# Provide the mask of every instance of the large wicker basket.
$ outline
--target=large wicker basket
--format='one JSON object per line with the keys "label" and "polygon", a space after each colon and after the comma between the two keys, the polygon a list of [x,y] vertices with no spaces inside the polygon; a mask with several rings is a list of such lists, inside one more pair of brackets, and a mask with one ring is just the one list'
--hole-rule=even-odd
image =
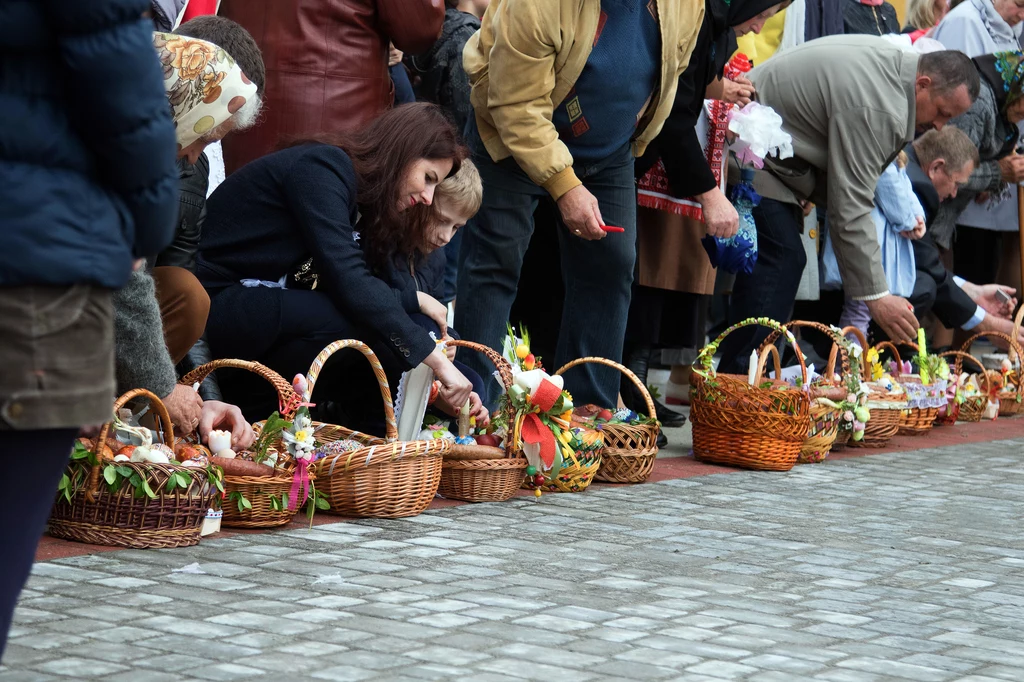
{"label": "large wicker basket", "polygon": [[[595,475],[595,480],[614,483],[643,483],[650,477],[658,451],[657,440],[661,425],[656,422],[635,425],[627,424],[603,424],[600,428],[603,434],[604,448],[601,454],[601,464]],[[581,364],[594,363],[609,366],[621,372],[636,386],[644,398],[648,411],[646,416],[653,420],[657,419],[655,407],[647,388],[631,370],[616,362],[598,357],[587,357],[574,360],[558,370],[555,375],[561,375],[568,370]]]}
{"label": "large wicker basket", "polygon": [[[939,407],[910,406],[900,411],[897,435],[910,436],[918,436],[926,434],[931,430],[940,411]],[[902,373],[902,359],[895,345],[887,341],[883,341],[876,345],[876,350],[888,349],[892,354],[896,370],[894,380],[906,389],[909,397],[912,391],[924,391],[920,375]],[[933,388],[945,395],[945,381]],[[907,346],[917,352],[918,346],[914,343],[908,341]]]}
{"label": "large wicker basket", "polygon": [[365,356],[373,369],[384,404],[387,437],[382,439],[353,431],[340,426],[315,424],[316,439],[320,442],[349,438],[364,443],[362,448],[329,456],[316,462],[313,469],[318,481],[318,491],[325,495],[330,505],[330,513],[354,517],[395,518],[419,515],[426,509],[437,493],[442,470],[442,456],[451,450],[451,442],[443,439],[403,442],[399,440],[388,380],[379,361],[370,348],[358,340],[342,340],[328,345],[314,360],[307,377],[311,395],[324,364],[336,351],[353,347]]}
{"label": "large wicker basket", "polygon": [[[267,469],[267,476],[247,476],[225,475],[224,480],[226,499],[223,505],[223,526],[238,528],[274,528],[288,524],[298,511],[298,505],[293,501],[286,505],[271,503],[271,497],[282,500],[291,493],[296,473],[295,459],[287,455],[283,443],[279,442],[274,446],[278,454],[279,466]],[[279,399],[279,411],[284,418],[290,419],[297,404],[296,396],[289,382],[269,368],[259,363],[241,360],[225,359],[213,361],[197,367],[181,379],[179,383],[190,386],[203,381],[217,369],[234,368],[249,371],[268,381],[277,391]],[[251,504],[251,508],[240,509],[230,499],[234,493],[240,494]]]}
{"label": "large wicker basket", "polygon": [[984,385],[978,387],[984,390],[983,394],[964,398],[962,405],[950,400],[947,409],[947,413],[938,419],[937,423],[948,425],[960,421],[968,423],[975,423],[980,422],[988,404],[991,387],[991,379],[981,362],[969,354],[961,351],[947,351],[941,356],[954,358],[954,363],[952,367],[953,376],[959,377],[963,369],[963,361],[969,360],[978,366]]}
{"label": "large wicker basket", "polygon": [[[871,390],[868,395],[868,407],[870,411],[870,420],[866,423],[863,438],[858,441],[850,439],[846,446],[853,448],[876,449],[885,447],[898,432],[901,411],[908,405],[903,397]],[[866,352],[869,348],[867,341],[860,329],[850,326],[841,331],[842,335],[852,334],[856,337],[862,349]],[[865,360],[862,364],[862,381],[867,382],[871,379],[870,368]]]}
{"label": "large wicker basket", "polygon": [[[823,374],[809,386],[810,408],[810,428],[807,438],[801,446],[798,463],[818,463],[824,461],[832,449],[839,435],[841,416],[841,410],[836,407],[826,404],[823,400],[837,403],[843,401],[850,392],[843,382],[848,379],[851,369],[846,345],[849,343],[834,330],[818,322],[795,320],[783,326],[791,330],[801,328],[812,329],[822,332],[834,341]],[[781,333],[774,330],[763,342],[761,350],[777,341]],[[841,358],[839,381],[836,380],[836,363]]]}
{"label": "large wicker basket", "polygon": [[[488,502],[505,501],[513,497],[522,486],[528,464],[519,445],[513,441],[510,433],[506,439],[505,449],[495,447],[475,445],[453,445],[451,453],[444,456],[439,491],[444,498],[473,502]],[[450,340],[447,344],[481,352],[494,364],[506,391],[512,385],[512,371],[508,362],[492,349],[483,345],[463,340]],[[506,423],[511,427],[515,418],[510,402],[506,416]]]}
{"label": "large wicker basket", "polygon": [[[1014,416],[1024,412],[1023,395],[1020,377],[1024,370],[1021,365],[1024,361],[1024,351],[1018,343],[1015,338],[1000,332],[994,332],[990,331],[974,335],[964,343],[960,350],[969,354],[972,346],[976,341],[982,338],[999,338],[1008,344],[1011,361],[1015,354],[1017,358],[1017,379],[1014,385],[1015,390],[1002,390],[997,393],[999,401],[999,416]],[[1015,319],[1019,326],[1021,315],[1024,311],[1023,306]],[[1016,333],[1017,326],[1013,329]]]}
{"label": "large wicker basket", "polygon": [[[784,471],[793,469],[810,429],[810,401],[807,392],[777,379],[765,381],[761,378],[769,355],[774,359],[776,378],[782,374],[778,350],[771,344],[760,353],[753,386],[748,382],[749,377],[715,373],[712,364],[714,353],[725,338],[736,329],[754,325],[766,326],[783,334],[792,343],[792,334],[778,323],[766,318],[745,320],[727,329],[714,341],[701,351],[691,377],[692,394],[690,419],[693,424],[693,452],[698,460],[718,464],[754,469]],[[801,353],[796,352],[805,384],[807,380],[806,367]]]}
{"label": "large wicker basket", "polygon": [[[49,523],[49,534],[54,537],[92,544],[139,549],[184,547],[199,544],[201,526],[214,499],[220,493],[210,481],[207,471],[171,464],[118,462],[115,467],[129,469],[146,483],[155,496],[135,496],[135,489],[125,480],[113,492],[104,479],[105,470],[115,463],[100,458],[101,448],[110,432],[111,424],[107,423],[102,427],[93,452],[95,463],[73,462],[68,466],[67,475],[73,479],[85,474],[85,486],[72,496],[70,502],[61,495],[55,502]],[[135,389],[121,396],[114,404],[114,413],[136,398],[148,398],[167,444],[172,445],[174,440],[171,420],[164,405],[156,395],[144,389]],[[188,487],[177,486],[171,491],[165,489],[172,474],[180,481],[180,473],[188,477]]]}

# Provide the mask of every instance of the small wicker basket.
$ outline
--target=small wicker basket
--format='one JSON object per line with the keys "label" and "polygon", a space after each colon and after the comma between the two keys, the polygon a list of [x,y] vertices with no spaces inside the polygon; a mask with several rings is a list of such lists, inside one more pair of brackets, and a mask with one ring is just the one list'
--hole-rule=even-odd
{"label": "small wicker basket", "polygon": [[[601,454],[601,464],[595,475],[595,480],[613,483],[643,483],[650,477],[658,451],[657,440],[660,429],[660,423],[653,422],[638,425],[624,424],[604,424],[600,426],[603,436],[604,448]],[[555,374],[560,375],[572,368],[585,363],[601,364],[616,369],[626,376],[639,390],[645,401],[649,418],[657,420],[654,404],[647,388],[631,370],[616,362],[598,357],[585,357],[574,360],[558,370]]]}
{"label": "small wicker basket", "polygon": [[[1024,412],[1024,395],[1020,378],[1023,372],[1021,365],[1024,360],[1024,349],[1017,343],[1016,338],[1003,333],[990,331],[974,335],[964,343],[960,350],[968,354],[973,344],[981,338],[999,338],[1008,344],[1011,361],[1015,354],[1018,359],[1017,379],[1015,383],[1015,390],[1003,390],[996,393],[999,400],[999,416],[1015,416]],[[1021,314],[1024,313],[1024,305],[1018,314],[1015,323],[1014,331],[1016,332],[1020,323]]]}
{"label": "small wicker basket", "polygon": [[[450,453],[443,460],[439,492],[444,498],[473,502],[489,502],[506,501],[515,495],[523,483],[528,462],[509,434],[505,449],[487,446],[454,444]],[[492,349],[481,344],[463,340],[448,340],[449,345],[465,348],[483,353],[495,366],[507,391],[512,382],[512,371],[508,362]],[[510,428],[514,421],[514,412],[509,402],[506,418]]]}
{"label": "small wicker basket", "polygon": [[[226,499],[239,492],[252,506],[240,511],[237,505],[227,501],[222,505],[223,513],[222,526],[237,528],[273,528],[285,525],[291,521],[298,511],[298,504],[291,509],[286,505],[275,506],[271,501],[271,496],[281,500],[290,494],[294,482],[296,465],[294,458],[287,455],[283,443],[279,441],[274,446],[278,453],[279,466],[267,469],[268,473],[264,476],[247,476],[225,475],[224,480]],[[241,360],[223,359],[204,364],[194,369],[178,382],[188,386],[203,381],[217,369],[234,368],[249,371],[268,381],[278,393],[280,414],[286,419],[290,419],[298,402],[290,383],[271,369],[259,363]]]}
{"label": "small wicker basket", "polygon": [[383,399],[386,425],[386,438],[382,439],[333,425],[315,424],[315,438],[320,442],[349,438],[366,444],[362,448],[329,456],[314,463],[313,470],[319,483],[318,490],[325,495],[330,505],[329,513],[353,517],[395,518],[419,515],[426,509],[437,493],[442,471],[442,456],[451,450],[451,442],[443,439],[403,442],[399,440],[388,379],[378,359],[367,345],[357,340],[344,340],[331,343],[314,360],[307,376],[309,391],[312,396],[317,378],[327,360],[341,349],[354,348],[365,356],[373,369]]}
{"label": "small wicker basket", "polygon": [[[850,439],[846,446],[853,448],[872,449],[883,448],[898,433],[901,410],[908,406],[904,397],[871,390],[868,395],[868,407],[870,411],[870,420],[866,423],[863,438],[858,441]],[[850,326],[841,331],[842,335],[852,334],[856,337],[862,349],[866,352],[869,348],[867,341],[860,329]],[[871,378],[870,368],[865,360],[862,364],[862,381],[869,382]]]}
{"label": "small wicker basket", "polygon": [[980,422],[987,406],[991,389],[991,379],[981,362],[969,354],[961,351],[947,351],[941,356],[955,358],[952,370],[958,378],[963,370],[963,361],[970,360],[981,370],[979,375],[984,381],[984,393],[980,395],[965,397],[962,404],[958,404],[955,400],[948,403],[947,413],[938,419],[937,423],[948,425],[960,421],[968,423],[975,423]]}
{"label": "small wicker basket", "polygon": [[[74,494],[69,502],[61,495],[55,502],[49,523],[50,536],[86,543],[136,549],[173,548],[199,544],[201,526],[210,506],[219,492],[210,482],[206,471],[185,467],[175,463],[167,464],[120,462],[115,466],[129,468],[141,477],[155,494],[154,499],[146,495],[136,498],[134,488],[126,481],[112,492],[101,474],[114,462],[100,459],[101,448],[110,432],[111,422],[102,427],[93,452],[97,463],[87,466],[87,480],[83,489]],[[155,394],[143,389],[135,389],[119,397],[114,404],[113,414],[136,398],[148,398],[168,446],[174,443],[172,423],[165,406]],[[177,487],[168,493],[166,486],[170,475],[185,473],[190,481],[186,488]],[[82,473],[75,468],[84,466],[82,462],[71,462],[67,470],[68,476],[73,478]]]}
{"label": "small wicker basket", "polygon": [[[910,436],[918,436],[926,434],[931,430],[940,411],[940,407],[908,407],[900,411],[900,415],[897,435]],[[876,345],[876,350],[887,349],[891,352],[896,367],[895,379],[910,395],[911,391],[924,391],[920,375],[910,374],[902,374],[902,359],[896,346],[890,342],[884,341]],[[932,390],[941,391],[945,396],[945,382],[941,382],[936,378],[936,385]],[[918,346],[914,343],[908,341],[907,346],[917,352]]]}
{"label": "small wicker basket", "polygon": [[[773,359],[777,378],[782,375],[778,351],[774,345],[766,346],[759,355],[753,386],[749,382],[748,377],[716,373],[712,365],[713,355],[724,339],[735,330],[747,326],[760,325],[779,332],[792,342],[792,334],[780,324],[765,317],[743,321],[727,329],[714,341],[701,351],[691,377],[691,410],[690,419],[693,424],[693,451],[696,459],[716,464],[763,470],[788,471],[794,466],[810,430],[810,400],[807,392],[776,379],[764,381],[762,377],[769,354]],[[801,353],[796,352],[805,384],[807,380],[806,367]]]}

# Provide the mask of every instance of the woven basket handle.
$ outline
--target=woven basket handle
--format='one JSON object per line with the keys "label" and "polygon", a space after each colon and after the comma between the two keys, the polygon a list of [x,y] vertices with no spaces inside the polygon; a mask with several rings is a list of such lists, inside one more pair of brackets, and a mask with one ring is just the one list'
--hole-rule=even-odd
{"label": "woven basket handle", "polygon": [[298,408],[301,398],[294,391],[290,383],[278,373],[266,366],[256,362],[233,359],[221,359],[204,364],[194,369],[179,380],[180,384],[191,386],[198,382],[201,383],[217,369],[226,368],[235,368],[249,371],[267,380],[274,388],[278,394],[280,414],[286,419],[290,419]]}
{"label": "woven basket handle", "polygon": [[958,378],[963,369],[963,360],[969,360],[979,367],[980,371],[980,376],[982,376],[985,382],[985,390],[988,395],[991,395],[991,390],[992,386],[991,379],[983,364],[973,356],[962,351],[951,350],[940,354],[940,357],[956,357],[953,371]]}
{"label": "woven basket handle", "polygon": [[[1013,339],[1019,338],[1019,334],[1021,327],[1024,322],[1024,304],[1022,304],[1015,315],[1014,322],[1014,326],[1012,332]],[[1024,362],[1024,356],[1018,355],[1015,359],[1013,356],[1014,351],[1011,347],[1010,354],[1010,358],[1011,362]]]}
{"label": "woven basket handle", "polygon": [[[511,366],[507,360],[491,348],[482,344],[465,340],[457,339],[450,339],[446,341],[447,345],[465,348],[477,351],[485,355],[492,363],[498,372],[506,392],[511,388],[513,379]],[[513,423],[515,416],[515,410],[510,401],[508,401],[508,409],[506,410],[509,424]]]}
{"label": "woven basket handle", "polygon": [[639,390],[643,397],[648,410],[648,416],[652,419],[657,419],[655,407],[651,396],[647,388],[631,370],[624,366],[618,363],[605,358],[597,357],[584,357],[573,360],[557,370],[554,375],[558,376],[562,375],[568,370],[582,364],[599,364],[614,368],[627,377]]}
{"label": "woven basket handle", "polygon": [[[759,384],[765,377],[764,373],[769,355],[773,360],[776,380],[781,381],[781,368],[780,355],[776,346],[772,345],[768,345],[762,349],[758,357],[758,360],[755,377],[755,385]],[[806,382],[806,371],[803,376]]]}
{"label": "woven basket handle", "polygon": [[899,380],[902,375],[902,359],[896,346],[888,341],[883,341],[876,344],[875,348],[876,352],[882,349],[889,349],[893,356],[896,366],[896,379]]}
{"label": "woven basket handle", "polygon": [[312,396],[316,381],[327,360],[338,351],[347,348],[354,348],[364,355],[370,364],[377,379],[381,395],[383,399],[386,425],[386,441],[391,442],[398,440],[397,424],[394,413],[393,402],[387,377],[377,357],[365,343],[353,339],[335,341],[322,350],[313,361],[306,377],[310,394]]}
{"label": "woven basket handle", "polygon": [[[149,399],[155,415],[159,422],[160,431],[164,434],[164,441],[173,447],[174,438],[172,421],[165,406],[159,397],[146,389],[134,389],[118,397],[113,406],[112,413],[116,415],[119,410],[135,398],[144,397]],[[93,451],[96,464],[91,467],[88,485],[86,489],[86,498],[91,504],[96,501],[100,486],[100,474],[104,464],[100,459],[100,454],[108,436],[113,421],[104,423],[96,440]]]}
{"label": "woven basket handle", "polygon": [[[837,358],[842,358],[842,371],[844,375],[850,373],[850,366],[848,354],[845,347],[841,342],[841,337],[831,328],[823,324],[812,321],[795,320],[784,325],[787,329],[801,328],[815,329],[829,336],[833,341],[824,375],[831,382],[835,372]],[[772,331],[761,346],[762,349],[767,345],[776,343],[782,332]],[[794,349],[799,353],[799,348]]]}
{"label": "woven basket handle", "polygon": [[[870,347],[867,340],[863,332],[857,326],[849,326],[842,329],[840,333],[844,336],[852,333],[855,337],[865,356]],[[861,365],[862,381],[868,382],[871,381],[871,370],[865,358]]]}
{"label": "woven basket handle", "polygon": [[795,354],[801,369],[803,384],[807,385],[807,370],[802,352],[797,348],[791,332],[782,324],[771,319],[763,318],[750,318],[733,325],[722,332],[717,339],[703,348],[698,355],[697,362],[703,366],[703,372],[708,375],[715,375],[712,363],[714,354],[727,336],[734,331],[744,327],[753,326],[764,326],[785,336],[787,340],[794,346]]}
{"label": "woven basket handle", "polygon": [[[1015,352],[1019,358],[1024,358],[1024,350],[1016,340],[1016,338],[1001,332],[989,331],[976,334],[967,340],[959,350],[968,354],[973,343],[983,337],[994,337],[1001,338],[1009,344],[1009,355],[1012,356]],[[1018,376],[1016,384],[1019,392],[1024,382],[1024,371],[1017,371]],[[1024,306],[1021,310],[1024,311]]]}

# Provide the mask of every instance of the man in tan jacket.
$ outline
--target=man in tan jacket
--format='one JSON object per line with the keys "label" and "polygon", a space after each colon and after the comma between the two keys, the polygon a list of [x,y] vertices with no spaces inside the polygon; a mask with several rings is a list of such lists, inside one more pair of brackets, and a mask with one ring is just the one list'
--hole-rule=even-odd
{"label": "man in tan jacket", "polygon": [[[753,273],[737,275],[730,307],[730,323],[761,315],[781,321],[789,320],[806,258],[800,237],[803,224],[801,203],[809,200],[828,211],[829,228],[847,296],[867,302],[873,319],[894,341],[914,338],[919,324],[908,301],[888,292],[872,211],[875,187],[883,170],[917,133],[942,126],[968,109],[981,88],[977,71],[967,56],[951,50],[919,55],[878,37],[853,35],[820,38],[777,55],[750,73],[759,102],[773,108],[783,118],[783,126],[793,137],[794,157],[783,161],[767,160],[764,171],[756,174],[754,187],[764,198],[753,213],[758,230],[758,259]],[[760,344],[767,332],[751,326],[730,334],[722,348],[722,371],[746,373],[750,352]]]}
{"label": "man in tan jacket", "polygon": [[[499,349],[516,292],[538,202],[549,196],[557,202],[564,230],[559,231],[562,272],[529,273],[532,278],[563,279],[566,293],[556,356],[549,365],[556,367],[576,357],[597,356],[620,359],[635,259],[635,191],[632,162],[658,133],[672,106],[678,78],[687,65],[704,13],[704,0],[493,0],[464,52],[464,66],[471,82],[475,119],[467,123],[466,137],[485,185],[484,202],[464,237],[459,268],[456,325],[464,336]],[[619,380],[614,370],[590,365],[570,376],[576,402],[615,406]],[[492,369],[473,367],[488,377]]]}

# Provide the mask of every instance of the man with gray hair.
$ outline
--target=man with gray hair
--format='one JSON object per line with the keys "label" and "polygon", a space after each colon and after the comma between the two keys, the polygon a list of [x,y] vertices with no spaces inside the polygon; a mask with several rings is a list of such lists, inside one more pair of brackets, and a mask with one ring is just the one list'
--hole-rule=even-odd
{"label": "man with gray hair", "polygon": [[[810,201],[827,210],[832,240],[847,296],[867,302],[872,317],[892,339],[901,340],[915,336],[919,324],[908,301],[888,292],[872,211],[874,191],[880,175],[916,133],[942,128],[950,119],[965,112],[979,93],[980,79],[972,61],[960,52],[943,51],[920,55],[879,37],[850,35],[821,38],[783,52],[749,73],[760,103],[771,107],[782,117],[784,129],[793,136],[794,157],[783,161],[768,159],[753,183],[763,200],[753,213],[757,227],[759,254],[753,273],[737,275],[730,308],[730,324],[750,317],[767,316],[780,321],[789,320],[806,259],[800,235],[803,224],[801,206]],[[722,371],[745,374],[750,352],[761,344],[767,331],[745,328],[730,335],[722,346]]]}
{"label": "man with gray hair", "polygon": [[244,446],[251,437],[251,431],[237,407],[219,401],[216,384],[210,379],[203,386],[204,401],[194,389],[177,384],[176,365],[189,357],[187,364],[193,367],[209,358],[202,340],[210,305],[209,297],[193,273],[203,224],[210,166],[203,149],[231,132],[251,127],[258,119],[265,83],[265,68],[261,53],[253,38],[242,26],[226,18],[210,15],[198,17],[181,25],[174,34],[208,41],[225,50],[257,89],[255,94],[231,117],[184,150],[178,161],[180,202],[173,242],[146,267],[138,269],[124,288],[114,296],[116,373],[119,393],[134,388],[146,388],[160,397],[167,407],[177,432],[184,434],[224,427],[233,431]]}

